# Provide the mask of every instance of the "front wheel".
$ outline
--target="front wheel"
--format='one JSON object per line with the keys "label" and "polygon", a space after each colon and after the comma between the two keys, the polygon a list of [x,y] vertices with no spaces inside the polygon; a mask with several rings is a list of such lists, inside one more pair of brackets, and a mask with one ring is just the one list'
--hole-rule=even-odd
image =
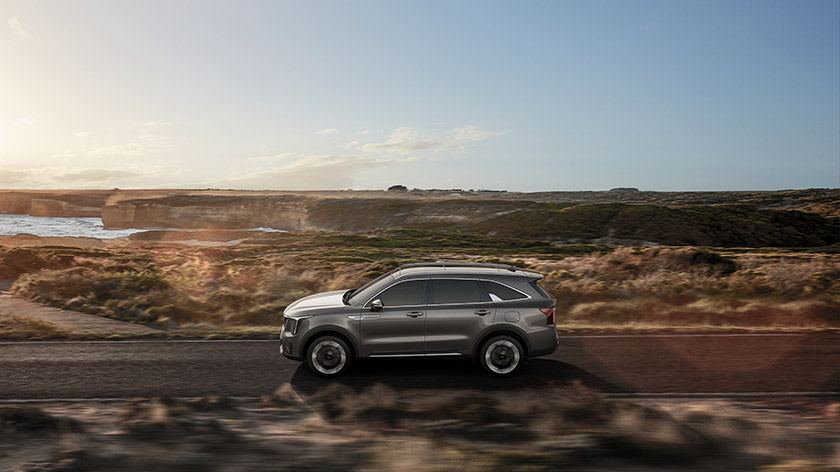
{"label": "front wheel", "polygon": [[310,369],[319,376],[326,378],[333,378],[338,376],[345,372],[349,366],[351,361],[350,351],[347,345],[342,339],[332,336],[323,336],[313,341],[307,350],[306,357],[306,361]]}
{"label": "front wheel", "polygon": [[488,373],[497,377],[506,377],[512,375],[520,365],[524,358],[524,352],[520,343],[515,339],[509,336],[498,336],[492,338],[485,342],[480,351],[479,356],[479,361],[483,369]]}

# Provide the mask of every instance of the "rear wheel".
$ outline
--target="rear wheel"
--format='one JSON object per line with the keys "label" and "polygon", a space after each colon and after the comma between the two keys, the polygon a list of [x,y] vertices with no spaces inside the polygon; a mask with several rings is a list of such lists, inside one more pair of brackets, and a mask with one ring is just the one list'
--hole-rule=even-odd
{"label": "rear wheel", "polygon": [[351,361],[350,350],[347,345],[342,339],[332,336],[323,336],[316,339],[312,342],[307,350],[306,357],[306,361],[311,370],[319,376],[327,378],[333,378],[338,376],[345,372],[349,366]]}
{"label": "rear wheel", "polygon": [[509,336],[496,336],[486,341],[482,347],[479,354],[479,361],[483,369],[488,373],[497,377],[506,377],[512,375],[518,368],[524,359],[524,351],[520,343],[515,339]]}

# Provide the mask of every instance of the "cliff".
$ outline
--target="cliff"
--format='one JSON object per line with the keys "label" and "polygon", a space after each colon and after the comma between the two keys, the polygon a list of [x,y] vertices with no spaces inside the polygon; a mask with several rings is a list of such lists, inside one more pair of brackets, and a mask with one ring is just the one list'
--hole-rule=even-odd
{"label": "cliff", "polygon": [[106,228],[243,228],[266,227],[295,231],[313,229],[308,222],[307,198],[291,196],[257,197],[241,196],[237,197],[217,196],[179,195],[164,198],[131,200],[105,206],[102,211],[102,220]]}
{"label": "cliff", "polygon": [[70,217],[100,217],[102,208],[113,191],[45,191],[41,192],[25,191],[0,191],[0,213],[15,214],[29,214],[33,216]]}
{"label": "cliff", "polygon": [[31,199],[28,213],[32,216],[72,217],[100,217],[102,213],[102,207],[91,207],[71,204],[65,201],[46,199]]}

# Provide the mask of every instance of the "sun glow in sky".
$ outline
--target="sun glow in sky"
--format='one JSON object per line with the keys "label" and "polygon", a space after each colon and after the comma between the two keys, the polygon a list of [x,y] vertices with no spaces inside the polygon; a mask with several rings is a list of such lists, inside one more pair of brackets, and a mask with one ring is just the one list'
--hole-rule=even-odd
{"label": "sun glow in sky", "polygon": [[526,191],[606,189],[619,186],[655,190],[759,190],[840,186],[840,2],[835,0],[647,1],[263,1],[113,0],[32,1],[3,0],[0,9],[0,137],[0,188],[113,188],[380,189],[396,184],[422,188],[488,188]]}

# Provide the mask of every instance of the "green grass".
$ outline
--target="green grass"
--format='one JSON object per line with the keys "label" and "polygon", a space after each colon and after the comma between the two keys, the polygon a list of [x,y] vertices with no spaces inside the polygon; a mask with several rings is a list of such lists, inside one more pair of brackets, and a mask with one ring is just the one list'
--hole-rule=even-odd
{"label": "green grass", "polygon": [[614,204],[589,204],[560,209],[521,210],[475,223],[471,228],[481,233],[506,238],[522,238],[536,240],[563,240],[585,241],[600,238],[609,238],[639,241],[649,241],[666,245],[684,245],[730,247],[823,247],[840,243],[840,220],[796,211],[760,210],[748,205],[735,205],[670,207],[647,205]]}

